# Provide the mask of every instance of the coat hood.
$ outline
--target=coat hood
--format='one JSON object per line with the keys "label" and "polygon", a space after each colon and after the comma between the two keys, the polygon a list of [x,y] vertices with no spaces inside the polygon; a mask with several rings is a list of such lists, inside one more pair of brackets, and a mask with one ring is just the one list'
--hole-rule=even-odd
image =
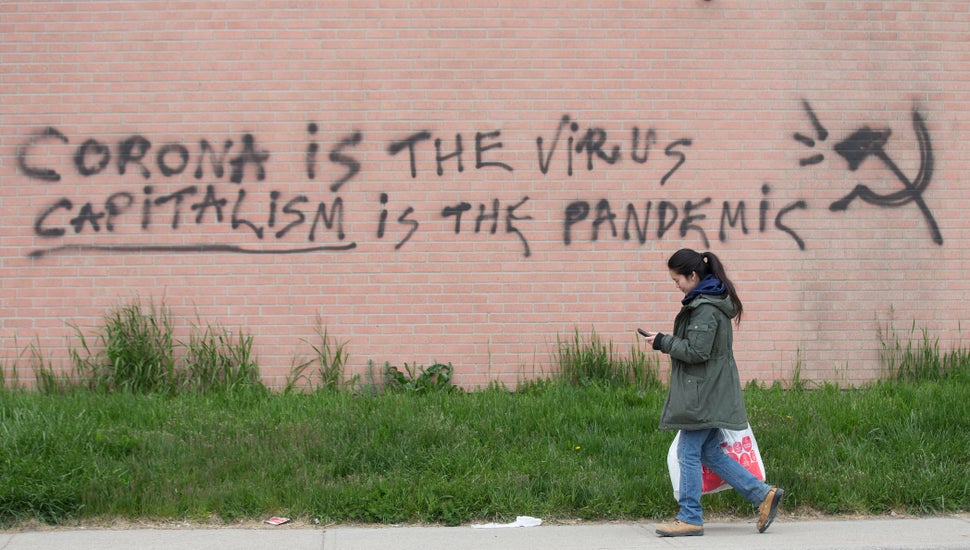
{"label": "coat hood", "polygon": [[733,318],[737,315],[738,311],[737,307],[731,299],[729,294],[726,291],[720,294],[707,294],[703,293],[694,295],[688,302],[686,297],[684,307],[691,309],[695,308],[702,304],[710,304],[715,306],[729,318]]}

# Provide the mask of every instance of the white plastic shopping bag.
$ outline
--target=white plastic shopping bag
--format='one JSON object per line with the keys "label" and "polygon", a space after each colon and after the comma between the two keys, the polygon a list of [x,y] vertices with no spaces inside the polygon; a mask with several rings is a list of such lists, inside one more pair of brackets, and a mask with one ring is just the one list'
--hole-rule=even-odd
{"label": "white plastic shopping bag", "polygon": [[[765,481],[766,477],[764,465],[757,442],[749,424],[744,430],[733,430],[721,429],[722,440],[721,447],[724,452],[750,472],[761,481]],[[668,451],[667,462],[675,499],[679,499],[679,492],[680,472],[677,454],[677,447],[680,436],[680,431],[678,431]],[[716,493],[730,488],[728,484],[706,466],[702,466],[702,494]]]}

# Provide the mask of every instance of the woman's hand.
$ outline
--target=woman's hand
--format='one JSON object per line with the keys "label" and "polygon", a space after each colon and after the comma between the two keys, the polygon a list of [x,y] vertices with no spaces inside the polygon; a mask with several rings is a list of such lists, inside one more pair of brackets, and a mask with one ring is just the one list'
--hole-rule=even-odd
{"label": "woman's hand", "polygon": [[638,328],[637,331],[639,335],[643,337],[648,344],[653,348],[654,342],[656,338],[658,333],[645,331],[645,330]]}

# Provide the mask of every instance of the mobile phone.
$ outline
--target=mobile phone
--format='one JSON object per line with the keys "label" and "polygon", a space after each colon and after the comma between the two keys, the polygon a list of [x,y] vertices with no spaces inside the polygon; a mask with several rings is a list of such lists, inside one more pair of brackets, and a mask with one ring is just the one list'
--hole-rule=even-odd
{"label": "mobile phone", "polygon": [[649,337],[648,338],[652,336],[652,333],[647,332],[642,329],[643,328],[638,328],[637,331],[639,334],[645,337]]}

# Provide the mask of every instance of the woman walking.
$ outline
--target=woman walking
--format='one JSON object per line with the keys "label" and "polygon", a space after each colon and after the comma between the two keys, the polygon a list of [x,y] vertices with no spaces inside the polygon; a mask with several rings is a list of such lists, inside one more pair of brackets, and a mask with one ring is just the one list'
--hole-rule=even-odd
{"label": "woman walking", "polygon": [[677,453],[680,468],[679,511],[674,521],[660,525],[656,531],[659,536],[703,536],[702,491],[702,464],[709,468],[758,508],[757,531],[764,532],[772,522],[784,493],[783,489],[768,486],[723,452],[719,445],[722,441],[720,429],[744,430],[748,425],[739,375],[733,354],[733,331],[730,320],[740,323],[743,305],[720,260],[711,252],[702,253],[683,248],[672,255],[667,263],[671,278],[684,296],[681,310],[675,318],[673,334],[647,333],[646,340],[654,349],[670,355],[672,367],[668,395],[661,415],[660,429],[681,430]]}

